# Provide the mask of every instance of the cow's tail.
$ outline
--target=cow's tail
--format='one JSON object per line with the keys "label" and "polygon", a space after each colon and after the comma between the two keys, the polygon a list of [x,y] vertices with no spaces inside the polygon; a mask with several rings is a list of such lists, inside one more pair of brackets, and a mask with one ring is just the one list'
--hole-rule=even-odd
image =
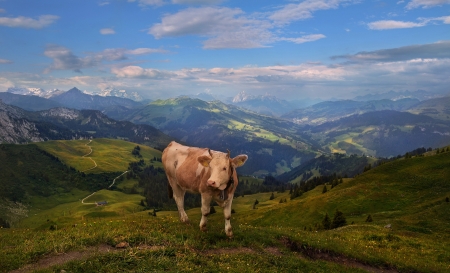
{"label": "cow's tail", "polygon": [[168,195],[169,199],[173,199],[173,190],[170,184],[171,183],[166,184],[168,185]]}

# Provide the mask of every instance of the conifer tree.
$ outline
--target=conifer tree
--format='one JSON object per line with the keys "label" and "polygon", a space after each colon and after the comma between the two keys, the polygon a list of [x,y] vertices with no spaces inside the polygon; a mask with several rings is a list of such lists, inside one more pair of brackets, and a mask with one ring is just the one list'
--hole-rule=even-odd
{"label": "conifer tree", "polygon": [[273,200],[275,197],[273,191],[269,199],[269,200]]}
{"label": "conifer tree", "polygon": [[344,226],[347,224],[346,219],[342,212],[337,209],[336,210],[336,211],[333,218],[331,225],[331,227],[332,229]]}
{"label": "conifer tree", "polygon": [[330,219],[328,215],[328,214],[327,212],[323,220],[322,221],[322,226],[325,230],[329,230],[331,227],[331,223]]}
{"label": "conifer tree", "polygon": [[322,191],[322,193],[326,193],[327,192],[327,188],[325,184]]}
{"label": "conifer tree", "polygon": [[369,214],[366,219],[365,221],[368,222],[373,222],[372,216]]}

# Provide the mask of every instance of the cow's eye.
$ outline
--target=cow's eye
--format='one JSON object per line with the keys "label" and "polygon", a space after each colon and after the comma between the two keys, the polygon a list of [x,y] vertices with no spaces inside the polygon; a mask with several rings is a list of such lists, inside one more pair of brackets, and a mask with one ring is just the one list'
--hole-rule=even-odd
{"label": "cow's eye", "polygon": [[227,168],[225,167],[223,169],[225,172]]}

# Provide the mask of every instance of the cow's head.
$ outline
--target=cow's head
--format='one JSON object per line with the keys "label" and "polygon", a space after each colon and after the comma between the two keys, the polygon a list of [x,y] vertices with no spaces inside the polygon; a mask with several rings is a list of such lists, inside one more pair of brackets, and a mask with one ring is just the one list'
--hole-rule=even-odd
{"label": "cow's head", "polygon": [[205,167],[210,167],[211,174],[207,182],[210,187],[218,188],[220,190],[224,190],[232,177],[235,168],[242,166],[246,161],[249,157],[246,155],[239,155],[234,158],[230,159],[230,152],[226,153],[217,152],[213,153],[208,149],[209,156],[204,155],[199,157],[198,158],[199,163]]}

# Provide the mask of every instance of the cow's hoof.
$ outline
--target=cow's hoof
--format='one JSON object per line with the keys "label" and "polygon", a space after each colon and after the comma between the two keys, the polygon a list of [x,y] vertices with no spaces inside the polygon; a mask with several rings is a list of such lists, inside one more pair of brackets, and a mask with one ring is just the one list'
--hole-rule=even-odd
{"label": "cow's hoof", "polygon": [[227,229],[226,234],[230,239],[233,238],[233,234],[232,230],[228,230]]}
{"label": "cow's hoof", "polygon": [[207,228],[205,224],[204,226],[200,226],[200,230],[203,232],[207,232],[208,229]]}

